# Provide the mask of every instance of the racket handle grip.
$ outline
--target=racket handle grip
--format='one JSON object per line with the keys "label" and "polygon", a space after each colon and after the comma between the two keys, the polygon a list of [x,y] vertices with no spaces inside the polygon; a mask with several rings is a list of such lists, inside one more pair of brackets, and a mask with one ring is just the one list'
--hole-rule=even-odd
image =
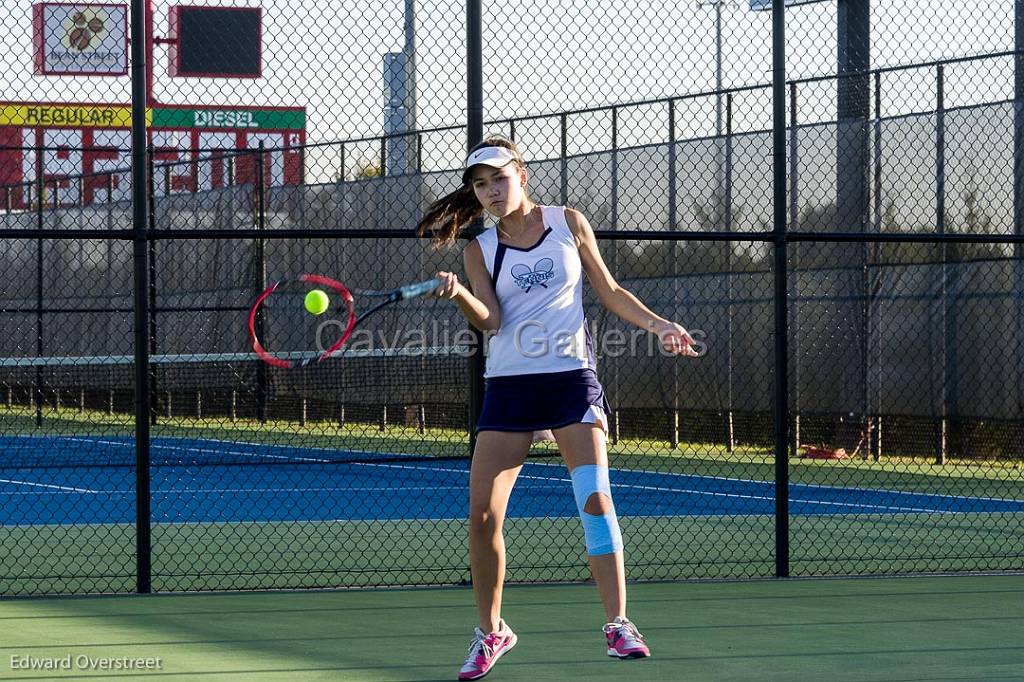
{"label": "racket handle grip", "polygon": [[398,296],[399,300],[403,300],[420,297],[434,290],[442,284],[441,278],[435,278],[427,281],[411,284],[398,288]]}

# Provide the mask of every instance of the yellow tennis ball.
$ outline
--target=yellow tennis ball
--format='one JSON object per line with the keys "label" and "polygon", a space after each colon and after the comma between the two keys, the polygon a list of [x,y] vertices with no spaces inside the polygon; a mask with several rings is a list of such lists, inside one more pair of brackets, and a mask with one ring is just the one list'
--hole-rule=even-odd
{"label": "yellow tennis ball", "polygon": [[312,314],[317,315],[323,314],[328,309],[329,303],[329,299],[326,293],[319,289],[314,289],[307,293],[304,301],[306,310]]}

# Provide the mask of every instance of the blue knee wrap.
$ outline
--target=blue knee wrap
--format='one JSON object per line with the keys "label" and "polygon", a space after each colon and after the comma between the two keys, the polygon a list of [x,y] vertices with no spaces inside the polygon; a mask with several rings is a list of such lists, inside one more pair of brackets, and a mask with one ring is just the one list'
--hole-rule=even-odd
{"label": "blue knee wrap", "polygon": [[604,494],[611,502],[611,492],[608,468],[595,465],[583,465],[575,468],[570,474],[577,507],[583,525],[588,555],[598,555],[609,554],[623,549],[622,537],[614,507],[607,514],[599,515],[590,514],[584,511],[588,499],[595,493]]}

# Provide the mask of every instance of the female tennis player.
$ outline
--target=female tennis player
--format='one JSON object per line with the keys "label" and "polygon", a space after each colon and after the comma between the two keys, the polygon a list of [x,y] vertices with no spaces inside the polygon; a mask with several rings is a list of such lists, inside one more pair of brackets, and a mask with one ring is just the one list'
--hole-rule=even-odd
{"label": "female tennis player", "polygon": [[431,204],[417,227],[420,235],[432,235],[436,243],[453,243],[460,230],[484,211],[499,220],[496,229],[487,230],[466,246],[463,256],[471,291],[452,272],[437,273],[444,282],[431,296],[454,300],[473,327],[493,333],[487,358],[483,407],[476,428],[478,435],[470,472],[469,547],[473,587],[480,620],[458,680],[479,680],[517,641],[517,636],[500,616],[506,560],[503,524],[510,495],[536,432],[551,430],[569,472],[577,506],[582,521],[589,564],[608,618],[604,630],[608,655],[622,659],[649,657],[649,648],[635,625],[627,619],[623,544],[611,494],[606,448],[607,406],[596,374],[593,349],[584,318],[581,274],[586,274],[601,303],[615,315],[659,336],[665,350],[685,356],[697,356],[694,340],[684,328],[655,314],[614,280],[602,260],[592,228],[580,212],[565,207],[536,205],[527,194],[528,172],[516,144],[494,136],[475,146],[468,156],[461,188]]}

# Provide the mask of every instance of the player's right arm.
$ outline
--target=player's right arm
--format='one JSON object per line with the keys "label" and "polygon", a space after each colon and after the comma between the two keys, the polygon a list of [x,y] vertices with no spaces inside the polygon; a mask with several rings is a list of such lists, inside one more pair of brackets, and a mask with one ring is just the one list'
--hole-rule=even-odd
{"label": "player's right arm", "polygon": [[471,290],[459,283],[457,275],[449,272],[440,272],[436,275],[444,282],[432,295],[441,298],[448,298],[455,301],[463,314],[472,325],[482,331],[497,331],[500,326],[500,307],[488,272],[485,265],[481,248],[476,240],[470,242],[464,250],[463,255],[465,270],[469,280]]}

